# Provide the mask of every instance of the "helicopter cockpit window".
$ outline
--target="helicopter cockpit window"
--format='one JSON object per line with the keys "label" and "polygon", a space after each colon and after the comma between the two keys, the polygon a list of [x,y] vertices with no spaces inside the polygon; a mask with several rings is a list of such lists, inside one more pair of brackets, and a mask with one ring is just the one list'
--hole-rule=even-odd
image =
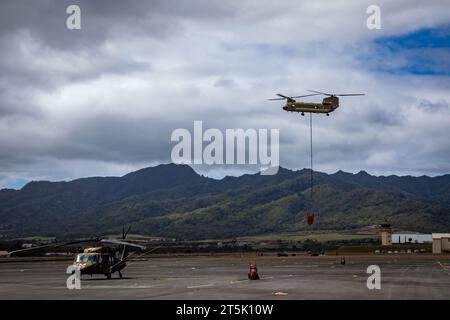
{"label": "helicopter cockpit window", "polygon": [[80,255],[77,255],[76,262],[87,262],[87,256],[82,254],[78,254]]}
{"label": "helicopter cockpit window", "polygon": [[97,255],[79,254],[77,257],[76,262],[96,262],[98,257],[97,256]]}

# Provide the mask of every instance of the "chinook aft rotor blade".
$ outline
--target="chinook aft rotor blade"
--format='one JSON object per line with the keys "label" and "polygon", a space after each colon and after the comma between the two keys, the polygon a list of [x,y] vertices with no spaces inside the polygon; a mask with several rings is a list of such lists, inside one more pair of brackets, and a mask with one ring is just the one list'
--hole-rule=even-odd
{"label": "chinook aft rotor blade", "polygon": [[332,94],[330,94],[318,91],[312,90],[307,90],[307,91],[316,93],[317,94],[321,94],[325,95],[332,96]]}
{"label": "chinook aft rotor blade", "polygon": [[357,93],[359,94],[335,94],[335,96],[362,96],[366,94],[361,94]]}
{"label": "chinook aft rotor blade", "polygon": [[312,90],[308,90],[306,91],[314,92],[318,94],[321,94],[329,96],[361,96],[366,94],[359,94],[361,93],[353,94],[334,94],[326,93],[318,91]]}
{"label": "chinook aft rotor blade", "polygon": [[315,96],[319,95],[319,93],[314,93],[316,94],[311,94],[296,96],[290,98],[300,98],[304,97]]}

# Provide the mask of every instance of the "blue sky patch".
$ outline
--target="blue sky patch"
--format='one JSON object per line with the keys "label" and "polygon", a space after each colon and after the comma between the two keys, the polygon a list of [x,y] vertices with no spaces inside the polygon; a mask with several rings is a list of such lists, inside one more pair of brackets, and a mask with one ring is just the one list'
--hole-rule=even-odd
{"label": "blue sky patch", "polygon": [[372,50],[368,53],[358,56],[360,62],[367,63],[370,70],[385,72],[395,74],[408,74],[427,75],[450,76],[450,24],[436,28],[422,29],[404,35],[380,38],[374,41]]}

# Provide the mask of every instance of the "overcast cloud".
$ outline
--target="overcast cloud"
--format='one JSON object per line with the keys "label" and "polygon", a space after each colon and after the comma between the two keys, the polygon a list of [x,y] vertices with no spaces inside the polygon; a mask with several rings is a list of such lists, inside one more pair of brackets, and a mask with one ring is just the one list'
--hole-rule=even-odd
{"label": "overcast cloud", "polygon": [[[171,132],[177,128],[193,129],[193,120],[202,120],[205,128],[280,128],[280,162],[283,167],[298,169],[309,166],[309,118],[282,111],[282,101],[267,102],[276,92],[292,95],[304,94],[309,89],[333,92],[364,92],[366,97],[343,97],[340,101],[341,107],[329,116],[314,115],[315,169],[326,172],[367,170],[371,174],[432,175],[450,173],[450,106],[448,93],[450,88],[450,1],[376,1],[381,8],[382,30],[366,29],[366,8],[375,1],[350,0],[341,2],[321,1],[70,1],[43,0],[39,1],[1,1],[0,9],[0,187],[20,187],[29,180],[65,180],[94,175],[121,175],[141,167],[170,162]],[[256,171],[253,167],[214,166],[194,168],[212,177]],[[66,6],[77,3],[81,8],[82,30],[66,29]],[[314,102],[323,97],[311,97]]]}

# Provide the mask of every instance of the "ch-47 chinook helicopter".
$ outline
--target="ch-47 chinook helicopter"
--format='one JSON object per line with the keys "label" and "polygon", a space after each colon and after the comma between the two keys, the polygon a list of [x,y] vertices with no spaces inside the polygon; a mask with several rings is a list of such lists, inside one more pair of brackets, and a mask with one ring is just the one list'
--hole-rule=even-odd
{"label": "ch-47 chinook helicopter", "polygon": [[[325,113],[328,117],[330,112],[332,112],[339,107],[339,100],[338,96],[360,96],[365,94],[333,94],[316,91],[312,90],[307,90],[315,93],[306,95],[289,97],[281,94],[276,94],[281,98],[274,98],[268,100],[286,100],[286,104],[283,108],[283,110],[291,112],[299,112],[303,117],[305,112],[310,113]],[[317,95],[324,95],[329,96],[323,99],[322,103],[302,102],[298,102],[294,99],[311,96],[315,96]]]}
{"label": "ch-47 chinook helicopter", "polygon": [[[98,238],[83,240],[61,243],[57,243],[40,246],[12,251],[4,255],[12,257],[11,256],[25,253],[33,250],[48,249],[52,249],[84,243],[95,243],[100,244],[97,246],[85,248],[82,253],[77,254],[73,263],[74,267],[80,270],[80,275],[87,274],[91,275],[98,274],[104,275],[109,279],[111,278],[113,273],[118,272],[120,279],[122,275],[121,271],[126,267],[127,260],[135,256],[135,252],[129,253],[129,247],[139,248],[141,250],[146,250],[145,246],[140,245],[124,241],[131,228],[127,230],[123,229],[121,240],[115,239],[104,239]],[[147,253],[150,251],[146,251],[143,253]],[[158,248],[153,248],[152,251]]]}
{"label": "ch-47 chinook helicopter", "polygon": [[[299,112],[303,117],[305,112],[310,114],[310,188],[311,202],[313,205],[313,177],[314,173],[313,168],[313,136],[312,113],[324,113],[328,116],[332,112],[339,107],[339,96],[360,96],[365,95],[360,93],[356,94],[342,94],[328,93],[312,90],[307,90],[314,93],[300,96],[286,96],[278,93],[279,98],[267,99],[270,100],[286,100],[286,104],[283,108],[283,110],[291,112]],[[328,96],[323,99],[322,103],[302,102],[298,102],[294,99],[299,98],[312,96],[316,96],[319,95],[323,95]],[[314,213],[307,214],[307,224],[312,225],[314,221]]]}

